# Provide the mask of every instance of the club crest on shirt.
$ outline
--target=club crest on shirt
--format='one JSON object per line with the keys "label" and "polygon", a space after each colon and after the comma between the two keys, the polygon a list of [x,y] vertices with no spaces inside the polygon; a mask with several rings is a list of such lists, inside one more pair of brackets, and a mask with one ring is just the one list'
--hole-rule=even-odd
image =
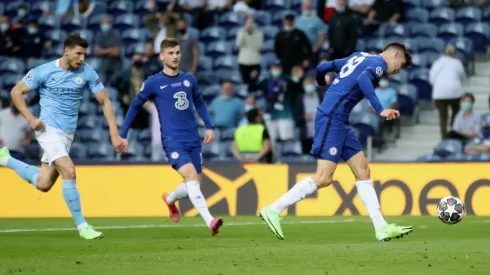
{"label": "club crest on shirt", "polygon": [[75,77],[75,83],[80,85],[81,84],[83,83],[83,78],[79,75]]}
{"label": "club crest on shirt", "polygon": [[172,152],[171,154],[171,158],[175,160],[179,158],[179,153],[175,152]]}
{"label": "club crest on shirt", "polygon": [[377,67],[376,69],[376,73],[378,77],[381,77],[383,74],[383,69],[381,67]]}
{"label": "club crest on shirt", "polygon": [[190,87],[190,82],[188,80],[184,80],[183,83],[184,86],[186,87]]}

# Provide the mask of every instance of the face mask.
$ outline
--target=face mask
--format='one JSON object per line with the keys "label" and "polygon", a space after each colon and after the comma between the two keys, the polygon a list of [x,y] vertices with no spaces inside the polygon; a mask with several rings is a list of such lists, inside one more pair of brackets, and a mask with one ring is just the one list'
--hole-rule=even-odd
{"label": "face mask", "polygon": [[244,109],[245,111],[246,112],[247,112],[253,109],[255,107],[251,105],[245,105]]}
{"label": "face mask", "polygon": [[179,34],[184,35],[185,35],[187,30],[185,29],[180,29],[178,30]]}
{"label": "face mask", "polygon": [[28,27],[28,33],[32,35],[33,34],[37,34],[38,30],[36,27]]}
{"label": "face mask", "polygon": [[0,28],[2,32],[3,31],[4,32],[8,30],[9,26],[9,24],[4,23],[5,24],[1,24]]}
{"label": "face mask", "polygon": [[336,11],[340,13],[344,12],[346,8],[344,7],[336,7]]}
{"label": "face mask", "polygon": [[307,94],[312,94],[316,91],[316,87],[314,85],[310,84],[309,84],[305,86],[304,89]]}
{"label": "face mask", "polygon": [[303,11],[303,13],[302,13],[305,17],[309,17],[313,15],[313,12],[311,11]]}
{"label": "face mask", "polygon": [[111,29],[111,25],[106,23],[102,24],[101,25],[101,30],[104,32],[109,31]]}
{"label": "face mask", "polygon": [[290,31],[294,28],[291,26],[284,26],[284,30],[286,31]]}
{"label": "face mask", "polygon": [[473,105],[473,103],[468,101],[463,101],[461,104],[461,108],[466,111],[470,111],[472,109]]}
{"label": "face mask", "polygon": [[26,10],[24,9],[19,9],[17,13],[19,17],[24,17],[26,14]]}
{"label": "face mask", "polygon": [[387,88],[389,85],[389,81],[382,79],[384,80],[380,80],[379,85],[381,88]]}
{"label": "face mask", "polygon": [[281,76],[282,71],[280,70],[271,70],[271,75],[275,78],[279,78],[277,77]]}
{"label": "face mask", "polygon": [[139,60],[135,61],[134,60],[133,65],[134,67],[139,69],[140,68],[143,66],[143,61]]}
{"label": "face mask", "polygon": [[291,79],[293,82],[298,83],[300,80],[300,78],[296,76],[292,76]]}

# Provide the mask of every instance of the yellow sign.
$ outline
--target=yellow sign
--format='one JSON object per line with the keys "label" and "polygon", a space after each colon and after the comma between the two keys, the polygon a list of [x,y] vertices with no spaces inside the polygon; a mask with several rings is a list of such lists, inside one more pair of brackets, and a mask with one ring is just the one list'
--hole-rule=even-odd
{"label": "yellow sign", "polygon": [[[371,173],[375,188],[380,198],[382,212],[386,215],[417,215],[426,214],[435,215],[435,205],[441,197],[451,194],[459,197],[464,201],[468,214],[483,215],[490,215],[490,184],[487,163],[417,164],[371,164]],[[134,217],[167,216],[168,212],[161,199],[162,192],[169,192],[182,182],[181,176],[167,165],[103,166],[77,166],[77,184],[81,194],[82,210],[86,217]],[[275,201],[299,180],[314,173],[316,167],[312,165],[266,165],[254,164],[242,166],[233,164],[207,166],[204,170],[204,178],[201,188],[213,214],[228,215],[256,215],[260,208]],[[0,168],[0,217],[69,217],[70,215],[62,196],[60,180],[50,192],[44,193],[38,191],[7,168]],[[284,214],[304,216],[356,215],[366,215],[365,209],[357,194],[354,177],[348,167],[342,163],[336,171],[333,184],[289,208]],[[193,216],[198,214],[187,199],[178,204],[184,216]]]}

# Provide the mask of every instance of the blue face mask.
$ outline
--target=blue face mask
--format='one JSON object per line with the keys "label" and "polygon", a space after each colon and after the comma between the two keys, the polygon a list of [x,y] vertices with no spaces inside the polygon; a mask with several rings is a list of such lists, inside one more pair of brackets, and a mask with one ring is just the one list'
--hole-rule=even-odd
{"label": "blue face mask", "polygon": [[9,26],[9,24],[3,23],[5,24],[1,24],[0,27],[1,31],[5,32],[6,31],[8,30]]}
{"label": "blue face mask", "polygon": [[472,110],[473,104],[472,102],[468,101],[464,101],[462,102],[461,103],[461,107],[464,111],[468,111]]}
{"label": "blue face mask", "polygon": [[251,105],[245,105],[244,110],[245,108],[245,112],[247,112],[253,109],[255,107]]}
{"label": "blue face mask", "polygon": [[271,75],[275,78],[277,78],[281,76],[282,72],[281,70],[271,70]]}
{"label": "blue face mask", "polygon": [[26,14],[26,10],[24,9],[20,9],[17,11],[17,15],[20,17],[24,17]]}
{"label": "blue face mask", "polygon": [[35,27],[30,27],[32,26],[28,27],[28,29],[27,29],[29,34],[36,34],[38,33],[38,29]]}
{"label": "blue face mask", "polygon": [[111,25],[106,23],[102,24],[101,25],[101,29],[104,33],[105,32],[111,29]]}
{"label": "blue face mask", "polygon": [[292,76],[291,79],[293,82],[298,83],[300,81],[299,77],[295,76]]}
{"label": "blue face mask", "polygon": [[379,87],[383,88],[387,88],[389,85],[389,81],[384,79],[383,79],[379,81]]}
{"label": "blue face mask", "polygon": [[312,94],[316,92],[316,89],[315,85],[311,84],[309,84],[305,86],[304,89],[307,94]]}

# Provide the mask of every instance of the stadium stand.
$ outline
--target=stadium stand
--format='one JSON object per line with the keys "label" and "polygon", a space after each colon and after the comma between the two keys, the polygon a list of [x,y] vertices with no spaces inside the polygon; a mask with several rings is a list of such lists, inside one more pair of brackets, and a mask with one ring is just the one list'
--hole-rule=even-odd
{"label": "stadium stand", "polygon": [[[405,21],[382,29],[371,36],[361,36],[355,49],[359,51],[380,51],[387,42],[398,41],[405,43],[413,54],[414,67],[389,78],[391,85],[398,90],[398,106],[402,115],[402,129],[400,138],[387,145],[383,142],[379,143],[380,152],[375,159],[434,161],[449,160],[478,160],[486,158],[465,156],[461,145],[450,141],[443,141],[438,145],[437,115],[424,102],[430,102],[432,93],[427,71],[442,52],[447,42],[456,46],[457,54],[472,77],[467,89],[475,93],[477,100],[475,107],[477,111],[488,111],[486,83],[490,71],[488,64],[476,61],[475,56],[486,54],[488,41],[490,37],[490,9],[483,10],[472,6],[456,9],[448,6],[446,1],[434,1],[404,0]],[[94,48],[95,38],[100,29],[101,18],[107,14],[113,18],[113,28],[120,33],[124,47],[124,64],[131,64],[131,55],[144,51],[144,42],[155,37],[145,25],[144,16],[154,11],[149,11],[145,0],[94,1],[95,7],[88,18],[69,16],[62,18],[53,13],[57,2],[53,0],[34,1],[30,0],[16,1],[0,0],[0,14],[15,18],[16,7],[23,2],[32,4],[31,17],[39,22],[39,29],[51,44],[42,57],[18,57],[0,56],[1,90],[0,98],[6,102],[11,88],[30,68],[59,56],[63,52],[62,43],[68,32],[77,31],[90,42],[90,47]],[[200,52],[197,76],[203,96],[207,103],[220,94],[219,82],[227,78],[235,84],[235,93],[243,98],[248,94],[243,92],[244,87],[238,70],[237,55],[238,50],[235,45],[235,37],[245,20],[243,14],[238,12],[228,12],[214,15],[211,25],[201,30],[191,28],[190,34],[198,38]],[[73,158],[79,161],[90,160],[115,160],[116,156],[110,145],[100,109],[90,94],[86,93],[80,108],[79,131],[72,149]],[[254,12],[255,21],[264,35],[262,54],[262,72],[266,74],[267,66],[274,58],[274,38],[279,31],[285,14],[296,14],[300,11],[301,1],[289,0],[263,1],[263,9]],[[362,108],[351,118],[351,123],[358,133],[363,146],[367,146],[372,137],[380,135],[379,119],[369,112],[369,108]],[[230,159],[228,145],[234,129],[221,129],[217,145],[203,149],[203,157],[209,161]],[[150,161],[150,153],[139,147],[148,145],[151,140],[151,132],[147,129],[134,130],[134,140],[139,141],[121,158],[127,160]],[[278,149],[277,161],[312,162],[310,157],[301,155],[296,143]],[[34,141],[27,151],[27,158],[38,159],[39,149]],[[101,63],[91,50],[86,62],[97,70]],[[115,106],[119,124],[123,121],[124,111],[119,102]],[[116,88],[108,86],[114,100],[120,100],[121,96]],[[325,54],[329,46],[327,40],[321,50]],[[34,99],[30,105],[33,110],[39,107]],[[435,154],[426,156],[433,148]],[[185,16],[189,21],[193,17]]]}

